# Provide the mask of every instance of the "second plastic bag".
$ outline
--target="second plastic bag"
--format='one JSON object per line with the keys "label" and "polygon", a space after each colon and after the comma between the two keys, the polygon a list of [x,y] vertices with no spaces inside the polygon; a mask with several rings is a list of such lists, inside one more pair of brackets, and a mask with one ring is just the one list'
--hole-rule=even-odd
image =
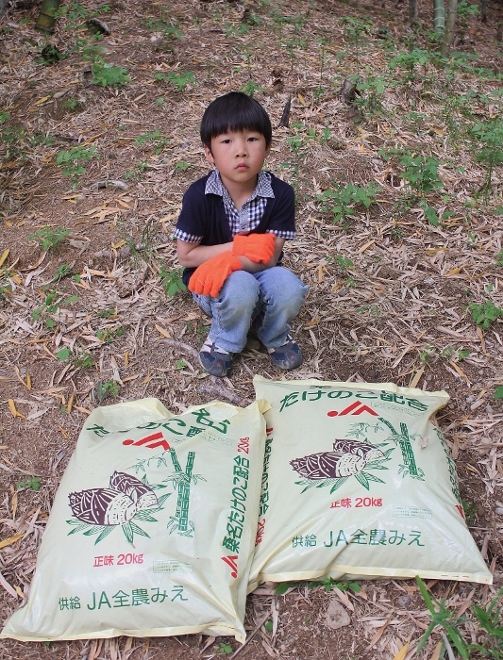
{"label": "second plastic bag", "polygon": [[265,414],[268,438],[266,443],[259,523],[249,590],[253,590],[260,581],[310,580],[323,578],[420,577],[491,583],[492,578],[465,523],[457,482],[456,469],[441,431],[429,418],[449,401],[446,392],[431,393],[384,384],[341,383],[316,381],[268,381],[258,376],[254,380],[257,398],[267,400],[271,407]]}

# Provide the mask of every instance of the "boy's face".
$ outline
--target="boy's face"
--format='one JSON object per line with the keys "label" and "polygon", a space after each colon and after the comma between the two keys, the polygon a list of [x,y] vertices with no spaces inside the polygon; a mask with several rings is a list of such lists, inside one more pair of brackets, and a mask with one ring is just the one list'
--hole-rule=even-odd
{"label": "boy's face", "polygon": [[240,186],[244,188],[255,187],[257,177],[270,150],[266,143],[264,136],[260,132],[249,130],[241,131],[228,131],[216,137],[211,140],[211,149],[204,146],[205,153],[207,160],[219,170],[224,184],[227,188]]}

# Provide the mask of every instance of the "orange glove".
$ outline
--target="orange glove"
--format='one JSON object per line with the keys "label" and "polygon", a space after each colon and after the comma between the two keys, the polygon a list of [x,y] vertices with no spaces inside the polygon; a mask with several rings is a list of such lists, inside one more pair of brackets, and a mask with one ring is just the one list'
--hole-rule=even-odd
{"label": "orange glove", "polygon": [[237,256],[243,256],[256,263],[266,264],[270,261],[274,254],[275,248],[275,234],[271,233],[259,234],[254,233],[247,235],[242,235],[238,234],[234,236],[233,241],[232,253]]}
{"label": "orange glove", "polygon": [[200,265],[193,273],[189,281],[188,288],[193,293],[216,297],[220,291],[225,281],[232,272],[242,269],[241,263],[238,257],[234,255],[230,250],[217,255]]}

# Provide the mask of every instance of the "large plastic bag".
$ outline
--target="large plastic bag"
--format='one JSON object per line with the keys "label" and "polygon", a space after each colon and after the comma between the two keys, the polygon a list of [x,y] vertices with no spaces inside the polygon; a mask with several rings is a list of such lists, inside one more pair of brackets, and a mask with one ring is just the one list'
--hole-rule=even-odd
{"label": "large plastic bag", "polygon": [[163,636],[193,633],[234,636],[242,643],[246,637],[243,625],[248,578],[254,546],[265,438],[265,423],[257,402],[244,409],[217,402],[188,409],[183,415],[174,416],[155,398],[94,409],[83,426],[76,449],[60,483],[41,546],[27,604],[9,618],[0,636],[26,640],[48,640],[111,637],[120,635],[139,636]]}
{"label": "large plastic bag", "polygon": [[254,380],[257,398],[267,400],[271,407],[266,413],[267,435],[257,542],[250,579],[250,592],[261,581],[311,580],[329,578],[420,577],[491,583],[492,578],[465,523],[455,466],[441,432],[430,420],[431,416],[449,401],[446,392],[428,392],[386,384],[325,382],[313,380],[271,382],[257,375]]}

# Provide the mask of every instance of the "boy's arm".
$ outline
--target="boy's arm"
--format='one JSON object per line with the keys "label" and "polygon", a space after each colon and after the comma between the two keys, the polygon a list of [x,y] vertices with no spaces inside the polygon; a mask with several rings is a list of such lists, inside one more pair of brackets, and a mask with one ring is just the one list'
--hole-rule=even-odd
{"label": "boy's arm", "polygon": [[[177,256],[178,260],[183,267],[196,268],[209,259],[223,252],[232,250],[232,242],[211,246],[205,246],[198,243],[190,243],[177,239]],[[285,242],[284,238],[276,237],[274,254],[270,261],[265,265],[256,263],[245,257],[241,256],[238,257],[241,262],[243,270],[252,273],[258,272],[272,267],[276,265],[280,257]]]}
{"label": "boy's arm", "polygon": [[209,246],[203,245],[199,243],[191,243],[177,239],[177,256],[178,260],[183,267],[192,268],[196,268],[206,261],[221,253],[232,249],[232,242]]}

